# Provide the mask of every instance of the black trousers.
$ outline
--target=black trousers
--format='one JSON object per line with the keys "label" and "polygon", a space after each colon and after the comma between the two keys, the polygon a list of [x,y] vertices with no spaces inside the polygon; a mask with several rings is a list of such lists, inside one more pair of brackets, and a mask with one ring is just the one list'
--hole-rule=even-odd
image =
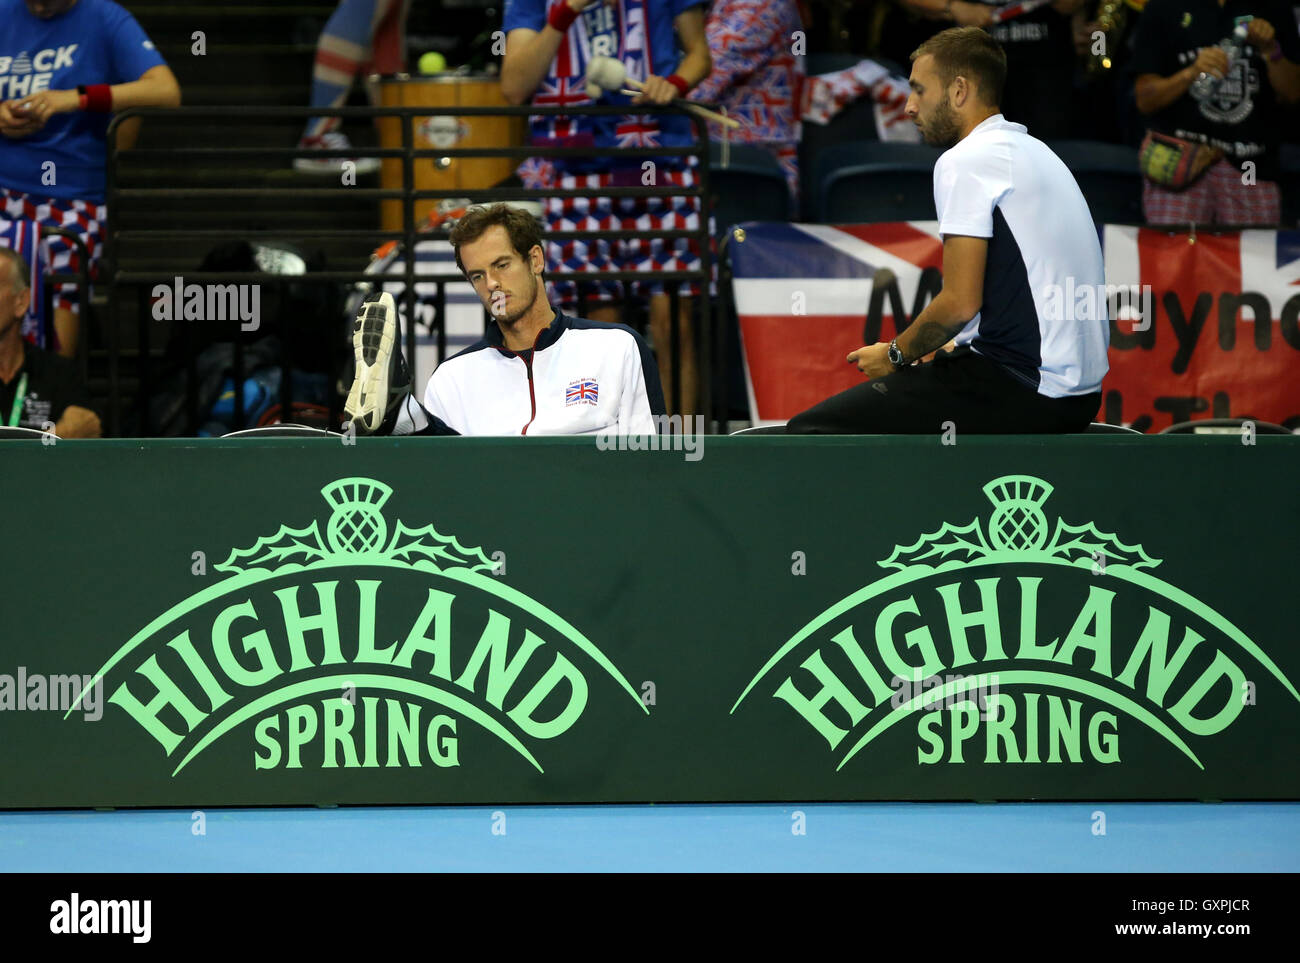
{"label": "black trousers", "polygon": [[848,389],[794,417],[786,427],[789,434],[942,434],[950,421],[957,434],[1077,433],[1086,430],[1101,404],[1101,392],[1057,399],[1044,396],[996,363],[964,346],[949,352],[940,352],[934,359]]}

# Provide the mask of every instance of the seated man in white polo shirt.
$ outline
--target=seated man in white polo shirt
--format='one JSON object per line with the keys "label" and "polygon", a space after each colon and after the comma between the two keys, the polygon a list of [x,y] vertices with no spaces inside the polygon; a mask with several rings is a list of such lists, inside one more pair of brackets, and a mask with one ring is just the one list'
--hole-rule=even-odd
{"label": "seated man in white polo shirt", "polygon": [[644,339],[627,326],[567,316],[550,305],[543,279],[545,264],[540,226],[532,215],[507,204],[471,208],[449,233],[457,263],[493,318],[483,339],[440,363],[427,384],[422,403],[410,394],[410,377],[401,354],[397,313],[392,295],[385,293],[365,302],[352,329],[357,373],[345,407],[348,419],[364,434],[558,435],[563,434],[655,435],[665,407],[656,363]]}
{"label": "seated man in white polo shirt", "polygon": [[[1101,403],[1101,382],[1108,369],[1109,326],[1101,245],[1087,204],[1066,165],[1022,125],[1006,122],[998,108],[1006,73],[1005,55],[997,43],[977,27],[945,29],[914,51],[907,110],[930,145],[950,148],[935,162],[934,193],[943,245],[943,289],[894,341],[861,347],[846,356],[871,380],[843,392],[794,417],[786,428],[790,433],[939,433],[951,422],[959,433],[1048,433],[1085,431]],[[957,347],[923,364],[916,361],[954,339]],[[1093,296],[1074,298],[1087,289]]]}

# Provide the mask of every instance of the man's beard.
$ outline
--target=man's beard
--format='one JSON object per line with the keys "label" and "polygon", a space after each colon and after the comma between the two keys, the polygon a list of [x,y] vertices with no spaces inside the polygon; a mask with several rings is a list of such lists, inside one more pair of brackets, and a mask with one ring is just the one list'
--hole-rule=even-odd
{"label": "man's beard", "polygon": [[492,303],[489,299],[488,309],[490,314],[502,325],[512,325],[522,318],[533,306],[536,300],[539,286],[536,276],[529,275],[530,288],[526,294],[526,298],[517,296],[516,299],[519,303],[514,310],[508,313],[498,314],[492,310]]}
{"label": "man's beard", "polygon": [[943,101],[937,105],[929,121],[922,124],[921,129],[923,139],[929,146],[948,148],[956,144],[960,136],[960,125],[958,117],[951,107],[949,98],[946,94]]}

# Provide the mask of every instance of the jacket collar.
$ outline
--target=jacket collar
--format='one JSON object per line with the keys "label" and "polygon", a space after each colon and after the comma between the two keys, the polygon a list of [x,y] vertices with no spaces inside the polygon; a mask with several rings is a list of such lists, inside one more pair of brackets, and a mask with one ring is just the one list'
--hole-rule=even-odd
{"label": "jacket collar", "polygon": [[[571,324],[571,318],[565,315],[557,308],[553,308],[554,316],[550,324],[539,332],[532,350],[537,351],[543,350],[553,345]],[[527,352],[515,352],[504,346],[504,339],[499,324],[492,322],[485,333],[485,339],[487,343],[506,355],[513,356]]]}

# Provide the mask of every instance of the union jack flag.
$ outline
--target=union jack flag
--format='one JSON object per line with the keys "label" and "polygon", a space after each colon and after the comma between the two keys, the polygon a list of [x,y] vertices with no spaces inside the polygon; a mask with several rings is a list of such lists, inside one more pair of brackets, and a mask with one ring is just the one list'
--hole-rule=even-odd
{"label": "union jack flag", "polygon": [[567,77],[552,77],[542,83],[538,91],[533,98],[533,103],[539,106],[566,106],[592,102],[580,85]]}
{"label": "union jack flag", "polygon": [[566,406],[581,403],[596,405],[598,400],[598,383],[593,380],[582,380],[571,383],[566,390]]}
{"label": "union jack flag", "polygon": [[659,136],[660,130],[659,125],[655,118],[648,115],[630,115],[620,120],[615,129],[615,133],[619,147],[639,147],[660,146]]}

